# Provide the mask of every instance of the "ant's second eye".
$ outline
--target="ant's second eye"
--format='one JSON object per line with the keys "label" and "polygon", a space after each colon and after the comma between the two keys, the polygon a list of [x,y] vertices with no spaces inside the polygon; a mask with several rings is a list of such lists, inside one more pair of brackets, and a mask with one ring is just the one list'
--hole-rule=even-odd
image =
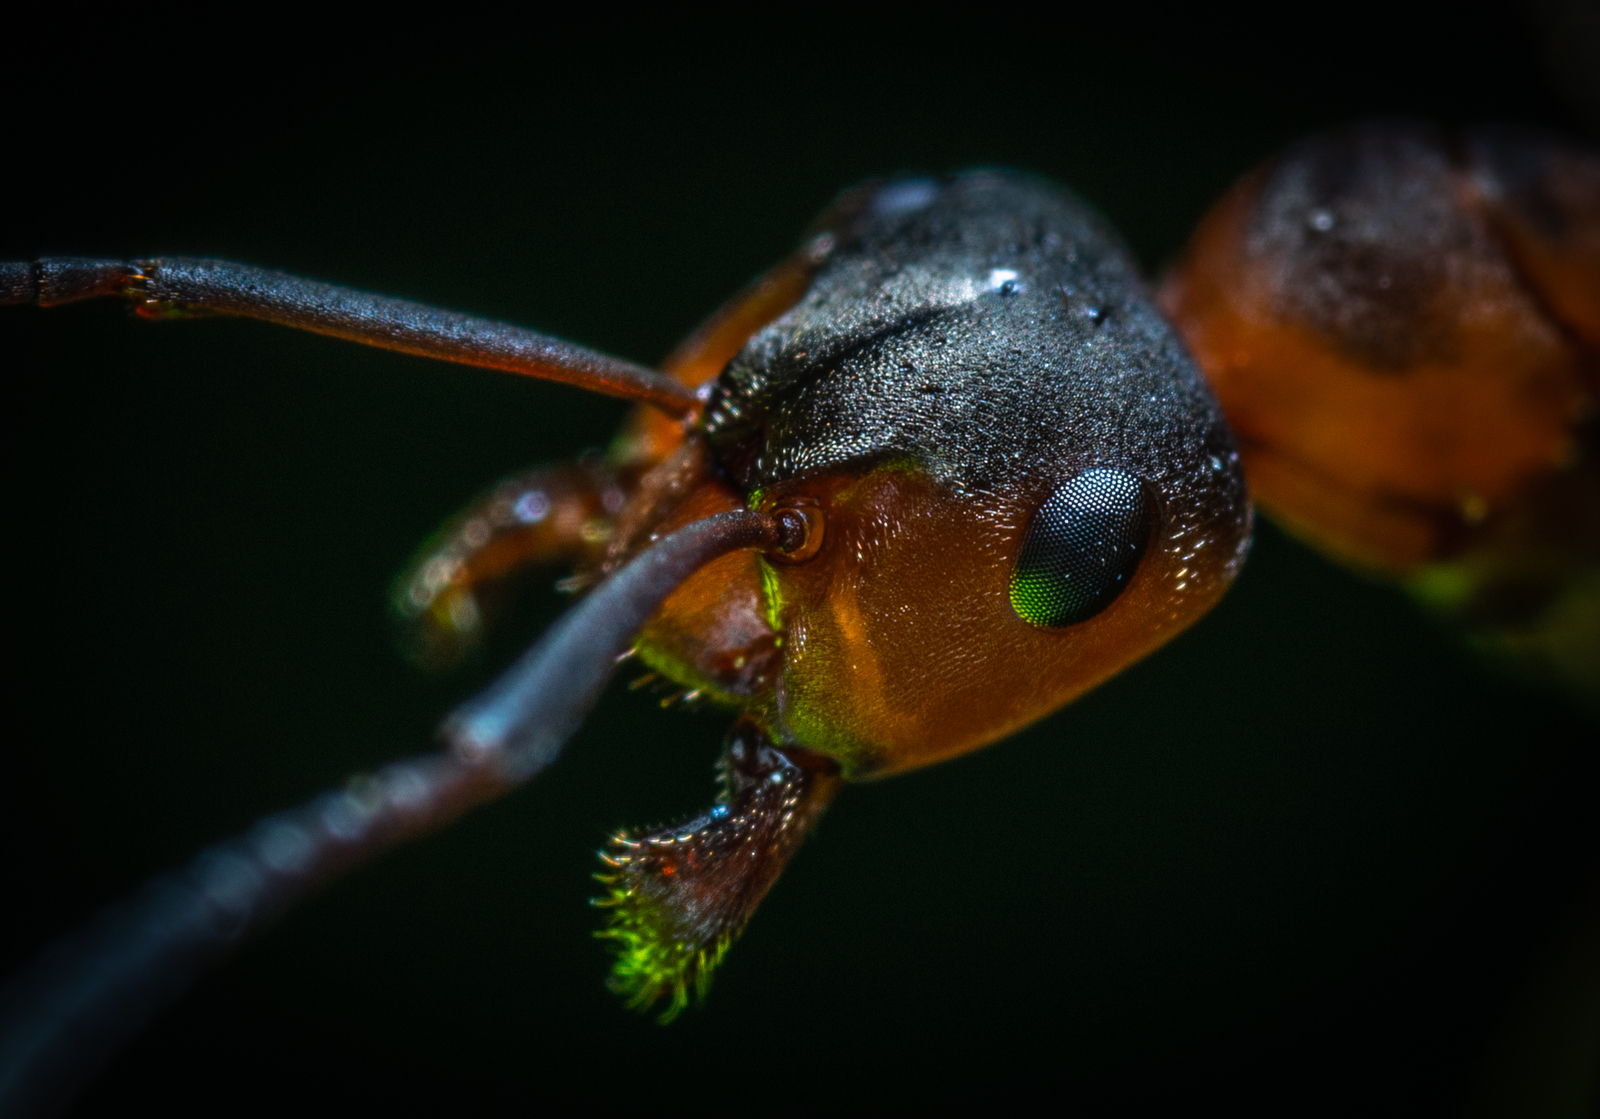
{"label": "ant's second eye", "polygon": [[1102,468],[1086,471],[1060,486],[1038,510],[1028,532],[1010,582],[1010,601],[1018,616],[1039,627],[1061,627],[1084,621],[1103,610],[1122,592],[1139,564],[1151,535],[1153,508],[1138,478],[1117,469]]}

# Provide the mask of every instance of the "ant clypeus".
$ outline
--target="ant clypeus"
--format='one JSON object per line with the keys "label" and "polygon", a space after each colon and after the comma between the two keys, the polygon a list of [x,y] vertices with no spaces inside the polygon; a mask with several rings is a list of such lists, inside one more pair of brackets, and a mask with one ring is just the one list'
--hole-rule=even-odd
{"label": "ant clypeus", "polygon": [[1592,518],[1548,515],[1591,506],[1597,493],[1583,449],[1593,380],[1600,173],[1589,156],[1509,133],[1443,137],[1414,126],[1374,126],[1311,140],[1225,198],[1164,290],[1161,301],[1212,377],[1240,443],[1110,231],[1081,203],[1042,181],[996,171],[874,184],[845,194],[789,258],[730,303],[656,373],[517,329],[220,262],[55,260],[3,266],[4,301],[48,305],[119,295],[150,317],[240,314],[419,354],[565,381],[642,404],[610,456],[507,480],[446,528],[399,583],[397,607],[423,660],[450,661],[477,638],[493,585],[524,565],[566,561],[588,594],[502,679],[445,721],[443,753],[389,766],[213,849],[58,948],[12,988],[4,1084],[19,1107],[58,1099],[207,965],[330,876],[523,784],[552,760],[620,661],[631,652],[684,692],[738,712],[723,752],[724,797],[704,816],[680,827],[618,836],[605,857],[617,988],[635,1004],[676,1013],[699,989],[810,828],[846,781],[893,775],[991,743],[1057,708],[1168,640],[1218,600],[1244,559],[1251,531],[1245,480],[1300,534],[1359,567],[1402,577],[1497,646],[1589,693],[1594,683]]}

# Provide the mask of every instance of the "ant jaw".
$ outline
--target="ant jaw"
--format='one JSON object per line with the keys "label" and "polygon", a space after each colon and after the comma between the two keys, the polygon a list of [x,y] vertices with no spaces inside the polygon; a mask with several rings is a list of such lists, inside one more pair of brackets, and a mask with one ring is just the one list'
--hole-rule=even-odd
{"label": "ant jaw", "polygon": [[609,985],[635,1009],[645,1010],[664,998],[668,1004],[658,1017],[664,1024],[708,990],[714,970],[792,856],[842,785],[836,765],[809,752],[780,748],[750,720],[740,720],[729,733],[722,764],[724,791],[711,811],[678,827],[616,836],[601,857],[609,869],[596,877],[608,890],[595,904],[610,910],[608,926],[596,935],[613,942],[617,955]]}

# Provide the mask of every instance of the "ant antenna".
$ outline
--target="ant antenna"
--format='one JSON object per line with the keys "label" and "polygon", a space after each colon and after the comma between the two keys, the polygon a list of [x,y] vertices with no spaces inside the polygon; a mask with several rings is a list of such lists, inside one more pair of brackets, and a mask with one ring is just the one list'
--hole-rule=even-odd
{"label": "ant antenna", "polygon": [[636,634],[674,590],[706,563],[736,549],[780,546],[787,534],[778,518],[742,509],[710,516],[673,532],[641,553],[562,616],[519,661],[483,694],[450,714],[441,730],[446,751],[401,760],[287,811],[264,818],[243,834],[205,850],[186,866],[150,881],[137,895],[60,940],[0,992],[0,1115],[21,1117],[57,1113],[120,1048],[208,969],[307,895],[387,849],[442,828],[467,811],[512,792],[550,764],[596,701]]}
{"label": "ant antenna", "polygon": [[261,268],[213,260],[170,258],[126,262],[79,258],[45,258],[29,263],[0,263],[0,304],[33,304],[46,307],[106,296],[128,298],[141,316],[155,318],[213,315],[248,317],[394,351],[566,383],[598,393],[652,405],[673,416],[688,418],[700,405],[694,389],[656,371],[531,330],[395,298],[373,295]]}

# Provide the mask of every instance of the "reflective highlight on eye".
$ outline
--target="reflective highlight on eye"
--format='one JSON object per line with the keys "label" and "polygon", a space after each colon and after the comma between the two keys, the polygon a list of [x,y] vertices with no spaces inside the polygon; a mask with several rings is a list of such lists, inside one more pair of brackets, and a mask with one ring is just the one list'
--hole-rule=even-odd
{"label": "reflective highlight on eye", "polygon": [[1124,589],[1139,564],[1150,538],[1154,510],[1138,478],[1117,469],[1102,468],[1086,471],[1059,487],[1040,508],[1030,527],[1010,582],[1010,601],[1018,616],[1039,627],[1060,627],[1082,622],[1106,608]]}

